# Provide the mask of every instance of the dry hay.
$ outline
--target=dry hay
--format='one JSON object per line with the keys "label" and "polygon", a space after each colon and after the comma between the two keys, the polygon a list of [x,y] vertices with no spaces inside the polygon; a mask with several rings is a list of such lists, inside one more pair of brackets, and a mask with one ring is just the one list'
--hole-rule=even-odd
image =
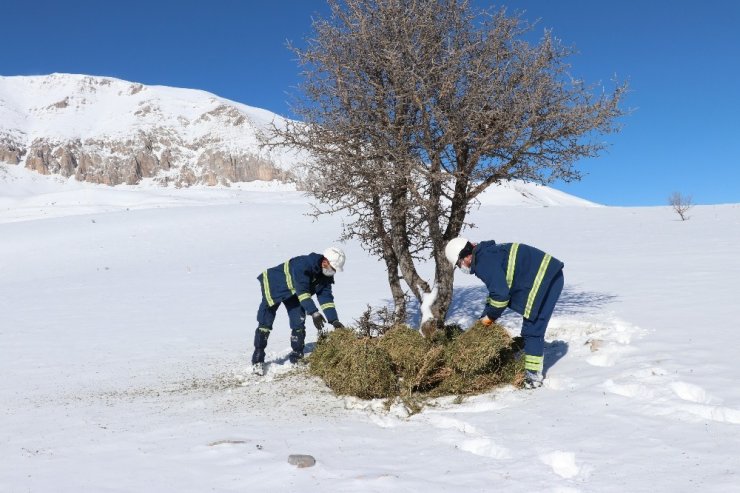
{"label": "dry hay", "polygon": [[378,338],[377,343],[378,347],[386,351],[390,357],[394,365],[396,373],[401,377],[405,379],[414,378],[424,364],[426,354],[430,348],[430,343],[418,332],[406,326],[396,326],[385,333],[382,337]]}
{"label": "dry hay", "polygon": [[316,348],[311,355],[310,360],[310,368],[313,373],[325,379],[330,378],[334,368],[339,364],[345,353],[344,347],[349,346],[357,337],[351,329],[341,328],[334,330],[328,334],[322,334],[317,342]]}
{"label": "dry hay", "polygon": [[429,389],[441,381],[447,373],[443,368],[445,360],[443,347],[433,344],[423,337],[419,331],[414,330],[407,326],[398,325],[388,331],[381,337],[377,339],[378,347],[388,353],[393,363],[395,372],[399,379],[401,394]]}
{"label": "dry hay", "polygon": [[504,328],[495,324],[488,327],[478,324],[465,331],[453,325],[430,341],[417,331],[405,326],[395,326],[379,337],[359,337],[350,329],[338,329],[321,338],[309,359],[310,371],[322,379],[338,395],[352,395],[362,398],[399,397],[412,412],[420,410],[425,398],[446,395],[466,395],[485,392],[497,386],[509,384],[520,386],[523,379],[523,360],[516,355],[522,344],[519,338],[512,339]]}
{"label": "dry hay", "polygon": [[391,360],[387,352],[377,347],[374,339],[368,338],[358,339],[352,331],[347,329],[337,329],[322,339],[309,359],[311,373],[321,377],[334,392],[339,395],[352,395],[366,399],[390,397],[397,394],[397,379],[394,374]]}
{"label": "dry hay", "polygon": [[502,353],[512,345],[512,339],[505,330],[496,325],[486,326],[477,322],[475,325],[454,339],[447,352],[447,362],[455,371],[465,375],[472,375],[481,373],[489,369],[496,369],[500,363]]}

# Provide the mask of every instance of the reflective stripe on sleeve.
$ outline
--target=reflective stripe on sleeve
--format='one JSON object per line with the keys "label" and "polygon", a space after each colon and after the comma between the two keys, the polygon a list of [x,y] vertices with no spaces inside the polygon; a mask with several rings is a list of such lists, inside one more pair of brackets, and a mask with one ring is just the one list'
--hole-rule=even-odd
{"label": "reflective stripe on sleeve", "polygon": [[298,300],[301,302],[311,298],[311,294],[307,293],[303,293],[298,295]]}
{"label": "reflective stripe on sleeve", "polygon": [[509,300],[499,301],[493,299],[489,297],[487,299],[487,303],[495,308],[504,308],[508,306]]}
{"label": "reflective stripe on sleeve", "polygon": [[518,251],[519,243],[513,243],[511,247],[508,260],[507,273],[506,278],[507,286],[511,289],[512,284],[515,270],[516,260],[517,255]]}
{"label": "reflective stripe on sleeve", "polygon": [[524,314],[523,313],[524,318],[529,318],[531,313],[532,306],[539,290],[546,271],[550,261],[552,257],[548,254],[546,254],[543,259],[540,266],[535,279],[533,286],[528,296],[526,308]]}
{"label": "reflective stripe on sleeve", "polygon": [[263,286],[263,290],[265,298],[269,306],[273,306],[274,304],[273,300],[271,296],[269,284],[268,273],[269,272],[265,271],[263,273],[263,280],[262,282]]}
{"label": "reflective stripe on sleeve", "polygon": [[335,304],[333,302],[329,302],[321,305],[320,308],[323,310],[325,310],[329,308],[335,308]]}

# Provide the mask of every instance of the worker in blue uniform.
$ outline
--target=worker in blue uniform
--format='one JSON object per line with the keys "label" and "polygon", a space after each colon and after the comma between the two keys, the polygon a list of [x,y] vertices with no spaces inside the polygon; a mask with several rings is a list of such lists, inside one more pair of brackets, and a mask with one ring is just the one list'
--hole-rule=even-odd
{"label": "worker in blue uniform", "polygon": [[523,316],[521,334],[524,340],[525,386],[530,388],[541,387],[543,379],[544,336],[551,316],[564,286],[563,262],[534,247],[518,243],[506,243],[498,244],[494,241],[484,241],[477,244],[459,237],[449,241],[445,249],[446,259],[464,273],[475,275],[485,283],[488,295],[480,321],[489,326],[508,308]]}
{"label": "worker in blue uniform", "polygon": [[[291,335],[291,352],[288,359],[294,364],[303,358],[306,314],[310,315],[317,330],[321,333],[327,320],[336,328],[344,326],[339,322],[332,292],[335,271],[342,272],[346,258],[344,252],[338,248],[333,246],[326,249],[323,254],[313,253],[295,257],[283,263],[262,272],[257,278],[261,284],[262,298],[257,315],[258,326],[255,332],[252,360],[254,374],[263,375],[264,371],[265,350],[277,310],[282,302],[288,312]],[[312,299],[313,294],[317,296],[321,312]]]}

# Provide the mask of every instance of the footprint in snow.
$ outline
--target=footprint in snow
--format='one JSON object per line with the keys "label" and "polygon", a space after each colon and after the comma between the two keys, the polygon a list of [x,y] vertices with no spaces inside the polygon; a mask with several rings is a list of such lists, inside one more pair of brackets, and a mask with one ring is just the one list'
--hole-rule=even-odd
{"label": "footprint in snow", "polygon": [[670,387],[673,391],[680,399],[694,403],[711,404],[714,400],[706,392],[702,387],[685,382],[678,381],[670,383]]}
{"label": "footprint in snow", "polygon": [[577,465],[576,461],[575,454],[571,452],[557,451],[552,452],[540,455],[540,460],[545,464],[551,467],[554,473],[563,478],[568,479],[574,478],[582,473],[582,468]]}
{"label": "footprint in snow", "polygon": [[740,424],[740,410],[719,405],[720,399],[710,395],[706,390],[699,386],[687,382],[679,381],[665,382],[672,377],[661,368],[652,368],[625,375],[621,382],[610,379],[604,382],[603,388],[610,393],[637,400],[643,403],[641,407],[647,414],[659,416],[668,415],[682,416],[689,415],[700,420],[706,420],[734,424]]}
{"label": "footprint in snow", "polygon": [[512,457],[508,449],[497,444],[487,436],[468,423],[453,418],[442,416],[430,415],[425,418],[431,425],[438,429],[442,430],[437,436],[440,441],[452,445],[461,450],[480,456],[488,457],[496,459],[503,459]]}
{"label": "footprint in snow", "polygon": [[676,406],[677,408],[706,420],[736,424],[740,424],[740,410],[715,404],[720,400],[710,395],[701,387],[685,382],[678,381],[671,383],[670,387],[677,396],[685,402]]}
{"label": "footprint in snow", "polygon": [[615,365],[624,354],[632,349],[631,344],[634,338],[640,336],[644,331],[638,327],[617,318],[605,319],[603,315],[598,318],[570,317],[553,317],[548,330],[548,339],[561,340],[570,347],[584,353],[586,362],[594,366],[603,367],[610,367]]}

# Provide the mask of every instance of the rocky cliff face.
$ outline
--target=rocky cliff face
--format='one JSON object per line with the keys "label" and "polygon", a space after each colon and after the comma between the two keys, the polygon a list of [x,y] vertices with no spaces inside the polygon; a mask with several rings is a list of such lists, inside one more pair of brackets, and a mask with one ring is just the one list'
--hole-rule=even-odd
{"label": "rocky cliff face", "polygon": [[79,180],[110,185],[133,184],[149,179],[161,184],[182,187],[198,184],[212,185],[257,180],[290,180],[293,162],[284,155],[266,153],[259,149],[257,134],[273,122],[280,125],[283,120],[269,112],[232,102],[201,91],[142,85],[108,78],[60,74],[37,77],[0,77],[0,162],[24,166],[41,174],[57,174]]}

